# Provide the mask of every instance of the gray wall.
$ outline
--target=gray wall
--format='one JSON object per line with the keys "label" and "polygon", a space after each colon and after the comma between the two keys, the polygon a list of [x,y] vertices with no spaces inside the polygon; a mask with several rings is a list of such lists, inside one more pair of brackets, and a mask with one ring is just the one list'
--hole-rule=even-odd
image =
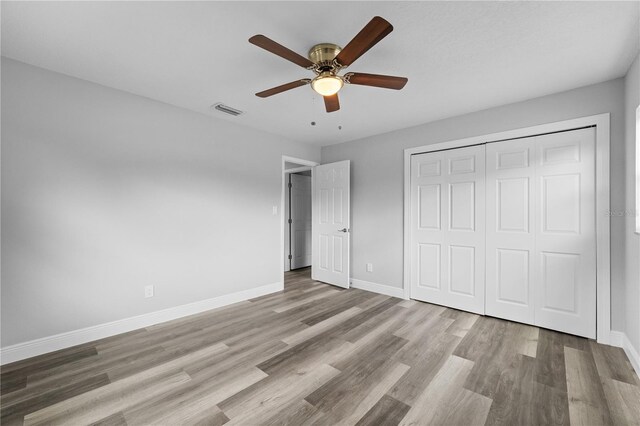
{"label": "gray wall", "polygon": [[[611,112],[611,208],[622,211],[625,207],[625,190],[624,158],[625,152],[624,119],[624,100],[625,80],[621,78],[615,80],[543,97],[442,120],[360,140],[322,147],[322,163],[352,159],[352,277],[358,279],[395,287],[402,287],[403,259],[403,153],[404,148],[425,145],[602,113]],[[614,329],[622,331],[624,324],[625,283],[624,279],[625,229],[625,217],[613,217],[611,225],[612,233],[612,323]],[[373,263],[373,273],[367,273],[365,267],[367,262]]]}
{"label": "gray wall", "polygon": [[[636,179],[635,169],[636,139],[636,109],[640,103],[640,56],[637,56],[625,78],[625,129],[626,151],[626,193],[627,197],[626,208],[626,306],[626,325],[625,332],[636,351],[640,354],[640,236],[635,233],[635,214],[640,214],[636,209],[635,201]],[[629,212],[636,212],[630,215]]]}
{"label": "gray wall", "polygon": [[[227,122],[3,58],[2,65],[2,260],[1,345],[5,346],[281,281],[280,217],[272,215],[272,206],[281,204],[281,155],[319,161],[319,148],[302,145]],[[143,286],[155,284],[155,298],[143,299]]]}

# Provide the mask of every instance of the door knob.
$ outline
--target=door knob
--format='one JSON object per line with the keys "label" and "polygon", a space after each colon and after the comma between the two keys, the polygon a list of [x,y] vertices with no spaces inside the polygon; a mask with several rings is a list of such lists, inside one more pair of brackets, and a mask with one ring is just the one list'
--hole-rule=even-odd
{"label": "door knob", "polygon": [[344,229],[339,229],[338,232],[344,232],[344,233],[348,232],[348,229],[346,228],[342,228]]}

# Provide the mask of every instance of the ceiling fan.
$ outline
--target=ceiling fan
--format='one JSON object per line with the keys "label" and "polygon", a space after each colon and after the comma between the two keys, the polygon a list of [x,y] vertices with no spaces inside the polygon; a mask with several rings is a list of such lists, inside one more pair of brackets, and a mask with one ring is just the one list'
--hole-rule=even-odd
{"label": "ceiling fan", "polygon": [[338,91],[343,87],[344,83],[400,90],[404,87],[409,79],[403,77],[349,72],[341,76],[337,73],[350,65],[385,37],[393,30],[393,26],[383,18],[376,16],[343,48],[337,45],[329,43],[323,43],[313,46],[308,53],[308,59],[279,44],[263,35],[256,35],[250,38],[249,42],[294,63],[315,73],[316,77],[312,79],[301,79],[257,93],[256,96],[264,98],[292,89],[310,84],[314,91],[323,96],[327,113],[340,110],[338,95]]}

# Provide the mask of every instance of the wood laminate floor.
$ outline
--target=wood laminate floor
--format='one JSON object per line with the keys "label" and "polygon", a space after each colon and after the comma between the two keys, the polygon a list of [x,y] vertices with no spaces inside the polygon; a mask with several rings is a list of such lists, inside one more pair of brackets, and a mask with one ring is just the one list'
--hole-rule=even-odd
{"label": "wood laminate floor", "polygon": [[623,351],[585,339],[533,327],[414,301],[405,301],[360,290],[343,290],[311,280],[308,269],[286,274],[285,291],[211,311],[4,366],[1,371],[1,424],[26,424],[178,425],[183,424],[216,425],[417,425],[640,424],[640,383]]}

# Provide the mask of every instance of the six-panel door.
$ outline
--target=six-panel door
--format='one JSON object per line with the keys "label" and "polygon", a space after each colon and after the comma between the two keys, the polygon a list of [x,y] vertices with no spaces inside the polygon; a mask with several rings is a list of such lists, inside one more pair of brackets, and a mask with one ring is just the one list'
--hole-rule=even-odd
{"label": "six-panel door", "polygon": [[313,279],[342,287],[348,288],[350,281],[350,185],[350,160],[316,166],[314,170],[314,209],[312,237],[314,245],[312,275]]}
{"label": "six-panel door", "polygon": [[484,144],[460,149],[416,155],[412,156],[412,203],[411,218],[412,224],[411,247],[411,298],[483,314],[484,310],[485,225],[484,192]]}

